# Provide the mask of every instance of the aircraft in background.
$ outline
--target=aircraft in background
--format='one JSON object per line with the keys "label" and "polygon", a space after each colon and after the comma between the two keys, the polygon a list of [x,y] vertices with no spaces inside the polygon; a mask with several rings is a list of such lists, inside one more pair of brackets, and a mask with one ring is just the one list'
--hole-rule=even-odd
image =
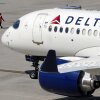
{"label": "aircraft in background", "polygon": [[[57,56],[71,56],[88,57],[95,56],[95,60],[100,54],[100,19],[99,14],[100,16],[100,11],[97,11],[83,10],[78,7],[72,6],[74,7],[69,7],[62,9],[64,8],[59,8],[47,9],[33,12],[26,15],[25,15],[17,20],[3,35],[1,39],[3,44],[4,44],[11,49],[21,53],[24,53],[27,61],[29,61],[33,62],[33,66],[35,67],[35,72],[32,72],[30,75],[31,78],[37,78],[38,73],[38,69],[39,61],[41,60],[43,61],[46,56],[47,52],[52,49],[53,50],[55,50],[57,54]],[[83,67],[85,63],[80,66]],[[70,58],[70,60],[72,59],[74,58]]]}

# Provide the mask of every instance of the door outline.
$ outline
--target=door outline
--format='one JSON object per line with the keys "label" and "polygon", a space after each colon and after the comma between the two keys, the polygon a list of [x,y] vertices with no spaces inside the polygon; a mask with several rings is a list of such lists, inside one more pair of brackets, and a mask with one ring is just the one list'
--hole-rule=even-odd
{"label": "door outline", "polygon": [[[32,39],[33,43],[37,44],[38,45],[43,44],[42,35],[43,34],[42,31],[43,27],[45,23],[45,20],[48,15],[49,14],[43,13],[41,13],[37,15],[34,22],[32,32]],[[40,36],[37,38],[35,37]],[[42,17],[42,21],[41,19]]]}

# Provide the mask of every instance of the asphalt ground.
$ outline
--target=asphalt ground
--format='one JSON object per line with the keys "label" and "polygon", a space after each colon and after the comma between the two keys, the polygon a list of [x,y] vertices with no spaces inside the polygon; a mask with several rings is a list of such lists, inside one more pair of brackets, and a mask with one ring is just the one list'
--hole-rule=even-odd
{"label": "asphalt ground", "polygon": [[[0,100],[81,100],[79,99],[86,100],[99,100],[100,98],[100,89],[96,90],[94,94],[93,93],[94,97],[84,97],[80,98],[72,97],[62,96],[55,94],[49,93],[43,90],[40,86],[38,80],[33,80],[29,78],[28,74],[25,73],[25,71],[34,69],[30,67],[31,65],[31,63],[25,61],[24,55],[11,50],[7,48],[0,42]],[[5,22],[3,22],[3,25],[4,29],[0,29],[0,37],[1,37],[5,30],[10,26],[20,17],[30,12],[34,12],[33,11],[42,9],[60,7],[66,7],[64,6],[68,4],[71,5],[81,5],[83,9],[98,10],[100,10],[100,0],[0,0],[0,12],[2,13],[5,20]]]}

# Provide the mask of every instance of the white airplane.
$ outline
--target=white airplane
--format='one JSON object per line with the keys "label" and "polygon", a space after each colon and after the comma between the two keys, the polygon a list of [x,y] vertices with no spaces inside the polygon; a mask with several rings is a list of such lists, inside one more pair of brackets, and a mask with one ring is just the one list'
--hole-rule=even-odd
{"label": "white airplane", "polygon": [[[93,67],[93,72],[92,74],[96,75],[100,75],[100,68],[99,70],[100,64],[99,65],[100,47],[100,19],[99,14],[100,16],[100,11],[97,11],[83,10],[77,7],[67,7],[67,9],[58,8],[42,10],[33,12],[26,15],[18,19],[3,35],[1,39],[3,44],[4,44],[8,47],[18,52],[24,53],[26,56],[26,60],[28,61],[32,61],[35,68],[35,73],[30,74],[31,77],[36,78],[38,73],[38,64],[39,60],[44,60],[48,51],[52,49],[56,51],[58,57],[59,56],[75,56],[75,58],[71,57],[65,58],[71,60],[77,63],[74,64],[68,65],[69,66],[77,66],[74,68],[76,69],[72,68],[68,71],[74,71],[78,69],[76,68],[79,68],[76,60],[82,58],[78,58],[76,57],[88,58],[86,57],[90,58],[81,62],[80,67],[81,65],[80,70],[82,70],[87,64],[88,69]],[[91,65],[97,65],[97,68],[95,68]],[[98,68],[98,73],[94,70]],[[90,60],[93,59],[92,61]]]}

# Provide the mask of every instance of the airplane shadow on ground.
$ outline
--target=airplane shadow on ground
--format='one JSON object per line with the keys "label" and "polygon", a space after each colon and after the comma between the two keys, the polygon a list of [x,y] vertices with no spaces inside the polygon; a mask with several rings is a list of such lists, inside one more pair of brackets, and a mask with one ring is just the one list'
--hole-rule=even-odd
{"label": "airplane shadow on ground", "polygon": [[100,97],[66,97],[62,98],[54,99],[55,100],[100,100]]}
{"label": "airplane shadow on ground", "polygon": [[26,70],[25,73],[27,74],[31,74],[31,72],[35,71],[33,70]]}

